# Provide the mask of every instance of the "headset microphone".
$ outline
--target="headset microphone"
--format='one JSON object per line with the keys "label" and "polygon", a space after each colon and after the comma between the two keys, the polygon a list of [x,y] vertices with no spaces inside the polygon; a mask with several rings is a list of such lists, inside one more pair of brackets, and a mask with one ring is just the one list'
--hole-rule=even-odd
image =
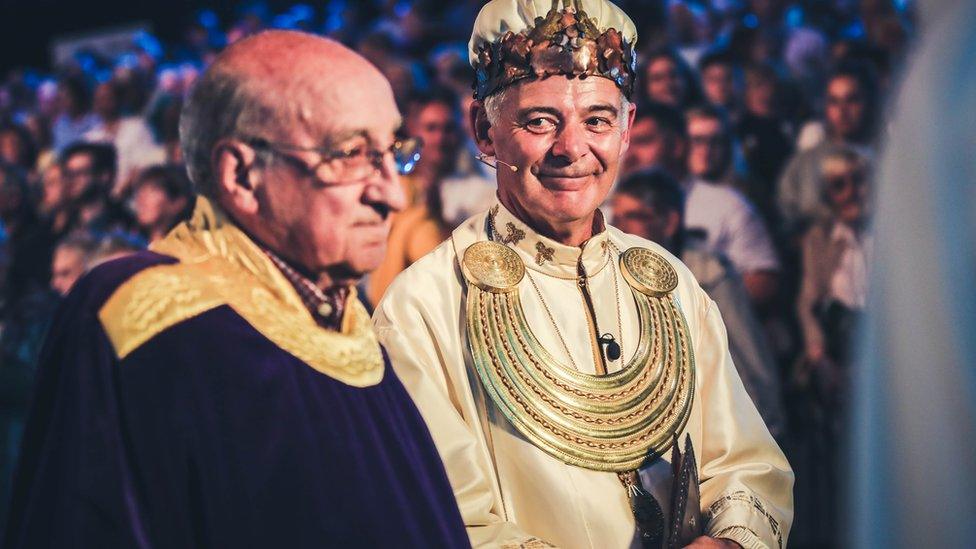
{"label": "headset microphone", "polygon": [[518,172],[518,167],[515,166],[508,163],[495,158],[496,164],[491,164],[487,159],[489,158],[488,155],[482,153],[475,156],[476,159],[485,164],[497,170],[497,164],[501,164],[508,167],[512,172]]}

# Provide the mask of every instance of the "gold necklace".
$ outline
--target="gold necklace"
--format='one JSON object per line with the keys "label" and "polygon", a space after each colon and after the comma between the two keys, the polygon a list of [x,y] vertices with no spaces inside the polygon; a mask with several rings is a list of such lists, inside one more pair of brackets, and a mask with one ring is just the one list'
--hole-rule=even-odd
{"label": "gold necklace", "polygon": [[672,291],[677,284],[676,274],[664,258],[649,249],[631,248],[621,254],[620,270],[630,286],[637,306],[640,330],[633,356],[622,369],[605,375],[586,374],[555,359],[528,326],[520,301],[518,286],[527,268],[513,249],[493,241],[480,241],[466,248],[460,265],[468,283],[466,303],[466,333],[473,362],[488,396],[518,431],[541,450],[567,463],[593,470],[618,472],[635,470],[650,457],[666,450],[687,422],[693,398],[695,371],[688,330]]}
{"label": "gold necklace", "polygon": [[[549,320],[563,348],[566,355],[575,370],[580,370],[569,348],[549,307],[544,298],[540,289],[531,273],[526,271],[527,276],[539,300],[542,304]],[[613,283],[616,306],[617,333],[620,340],[617,344],[619,348],[619,358],[623,356],[623,341],[621,303],[617,274],[614,270],[610,249],[605,247],[606,253],[604,254],[611,269],[610,275]],[[504,240],[497,231],[494,221],[494,216],[490,213],[487,219],[487,229],[489,240],[505,244]],[[603,352],[602,341],[595,342],[591,340],[590,344],[595,356]],[[609,245],[613,247],[619,257],[620,251],[608,238]],[[612,334],[609,341],[614,342]],[[596,334],[602,340],[603,336]]]}

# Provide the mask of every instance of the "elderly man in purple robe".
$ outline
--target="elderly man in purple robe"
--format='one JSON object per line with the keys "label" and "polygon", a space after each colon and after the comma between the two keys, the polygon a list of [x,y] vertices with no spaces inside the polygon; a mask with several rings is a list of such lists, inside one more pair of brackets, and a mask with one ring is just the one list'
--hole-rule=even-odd
{"label": "elderly man in purple robe", "polygon": [[270,31],[236,43],[223,52],[198,82],[181,117],[181,142],[198,196],[193,216],[142,253],[102,265],[80,280],[58,313],[42,355],[37,390],[18,471],[5,547],[464,547],[469,543],[444,468],[421,416],[390,367],[355,292],[355,283],[383,258],[391,213],[404,206],[397,175],[417,160],[418,144],[394,139],[400,120],[389,83],[362,57],[333,41],[297,32]]}

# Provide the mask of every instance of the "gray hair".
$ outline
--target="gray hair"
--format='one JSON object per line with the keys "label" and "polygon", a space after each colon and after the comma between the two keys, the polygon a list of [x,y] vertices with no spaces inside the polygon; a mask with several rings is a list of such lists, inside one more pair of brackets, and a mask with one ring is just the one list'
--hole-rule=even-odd
{"label": "gray hair", "polygon": [[503,104],[511,88],[512,87],[505,87],[499,91],[485,98],[483,103],[486,113],[486,117],[490,125],[494,126],[498,124],[500,115],[501,104]]}
{"label": "gray hair", "polygon": [[281,115],[269,102],[275,95],[262,92],[255,78],[249,78],[223,66],[213,65],[206,71],[193,88],[181,113],[179,128],[181,145],[188,173],[196,192],[205,196],[213,197],[216,189],[215,178],[211,164],[213,148],[221,139],[250,134],[267,126],[269,122],[276,120]]}
{"label": "gray hair", "polygon": [[870,184],[872,158],[868,151],[858,146],[843,144],[830,146],[822,157],[819,166],[820,199],[822,204],[830,206],[832,201],[827,184],[828,179],[852,172],[857,173]]}

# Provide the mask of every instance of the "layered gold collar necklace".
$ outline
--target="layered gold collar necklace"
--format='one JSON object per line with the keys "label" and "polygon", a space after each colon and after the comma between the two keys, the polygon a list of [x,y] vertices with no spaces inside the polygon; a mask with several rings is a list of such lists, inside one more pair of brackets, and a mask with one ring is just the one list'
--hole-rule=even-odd
{"label": "layered gold collar necklace", "polygon": [[488,394],[518,431],[543,451],[569,464],[600,471],[620,472],[636,470],[647,458],[664,453],[685,425],[691,408],[694,384],[694,364],[687,327],[672,291],[677,287],[677,274],[667,260],[648,248],[630,248],[619,255],[619,267],[630,288],[638,310],[640,327],[634,355],[621,370],[604,375],[585,374],[555,358],[539,341],[526,321],[518,290],[526,268],[514,249],[492,240],[473,243],[463,254],[462,269],[468,282],[466,313],[468,340],[475,366]]}

